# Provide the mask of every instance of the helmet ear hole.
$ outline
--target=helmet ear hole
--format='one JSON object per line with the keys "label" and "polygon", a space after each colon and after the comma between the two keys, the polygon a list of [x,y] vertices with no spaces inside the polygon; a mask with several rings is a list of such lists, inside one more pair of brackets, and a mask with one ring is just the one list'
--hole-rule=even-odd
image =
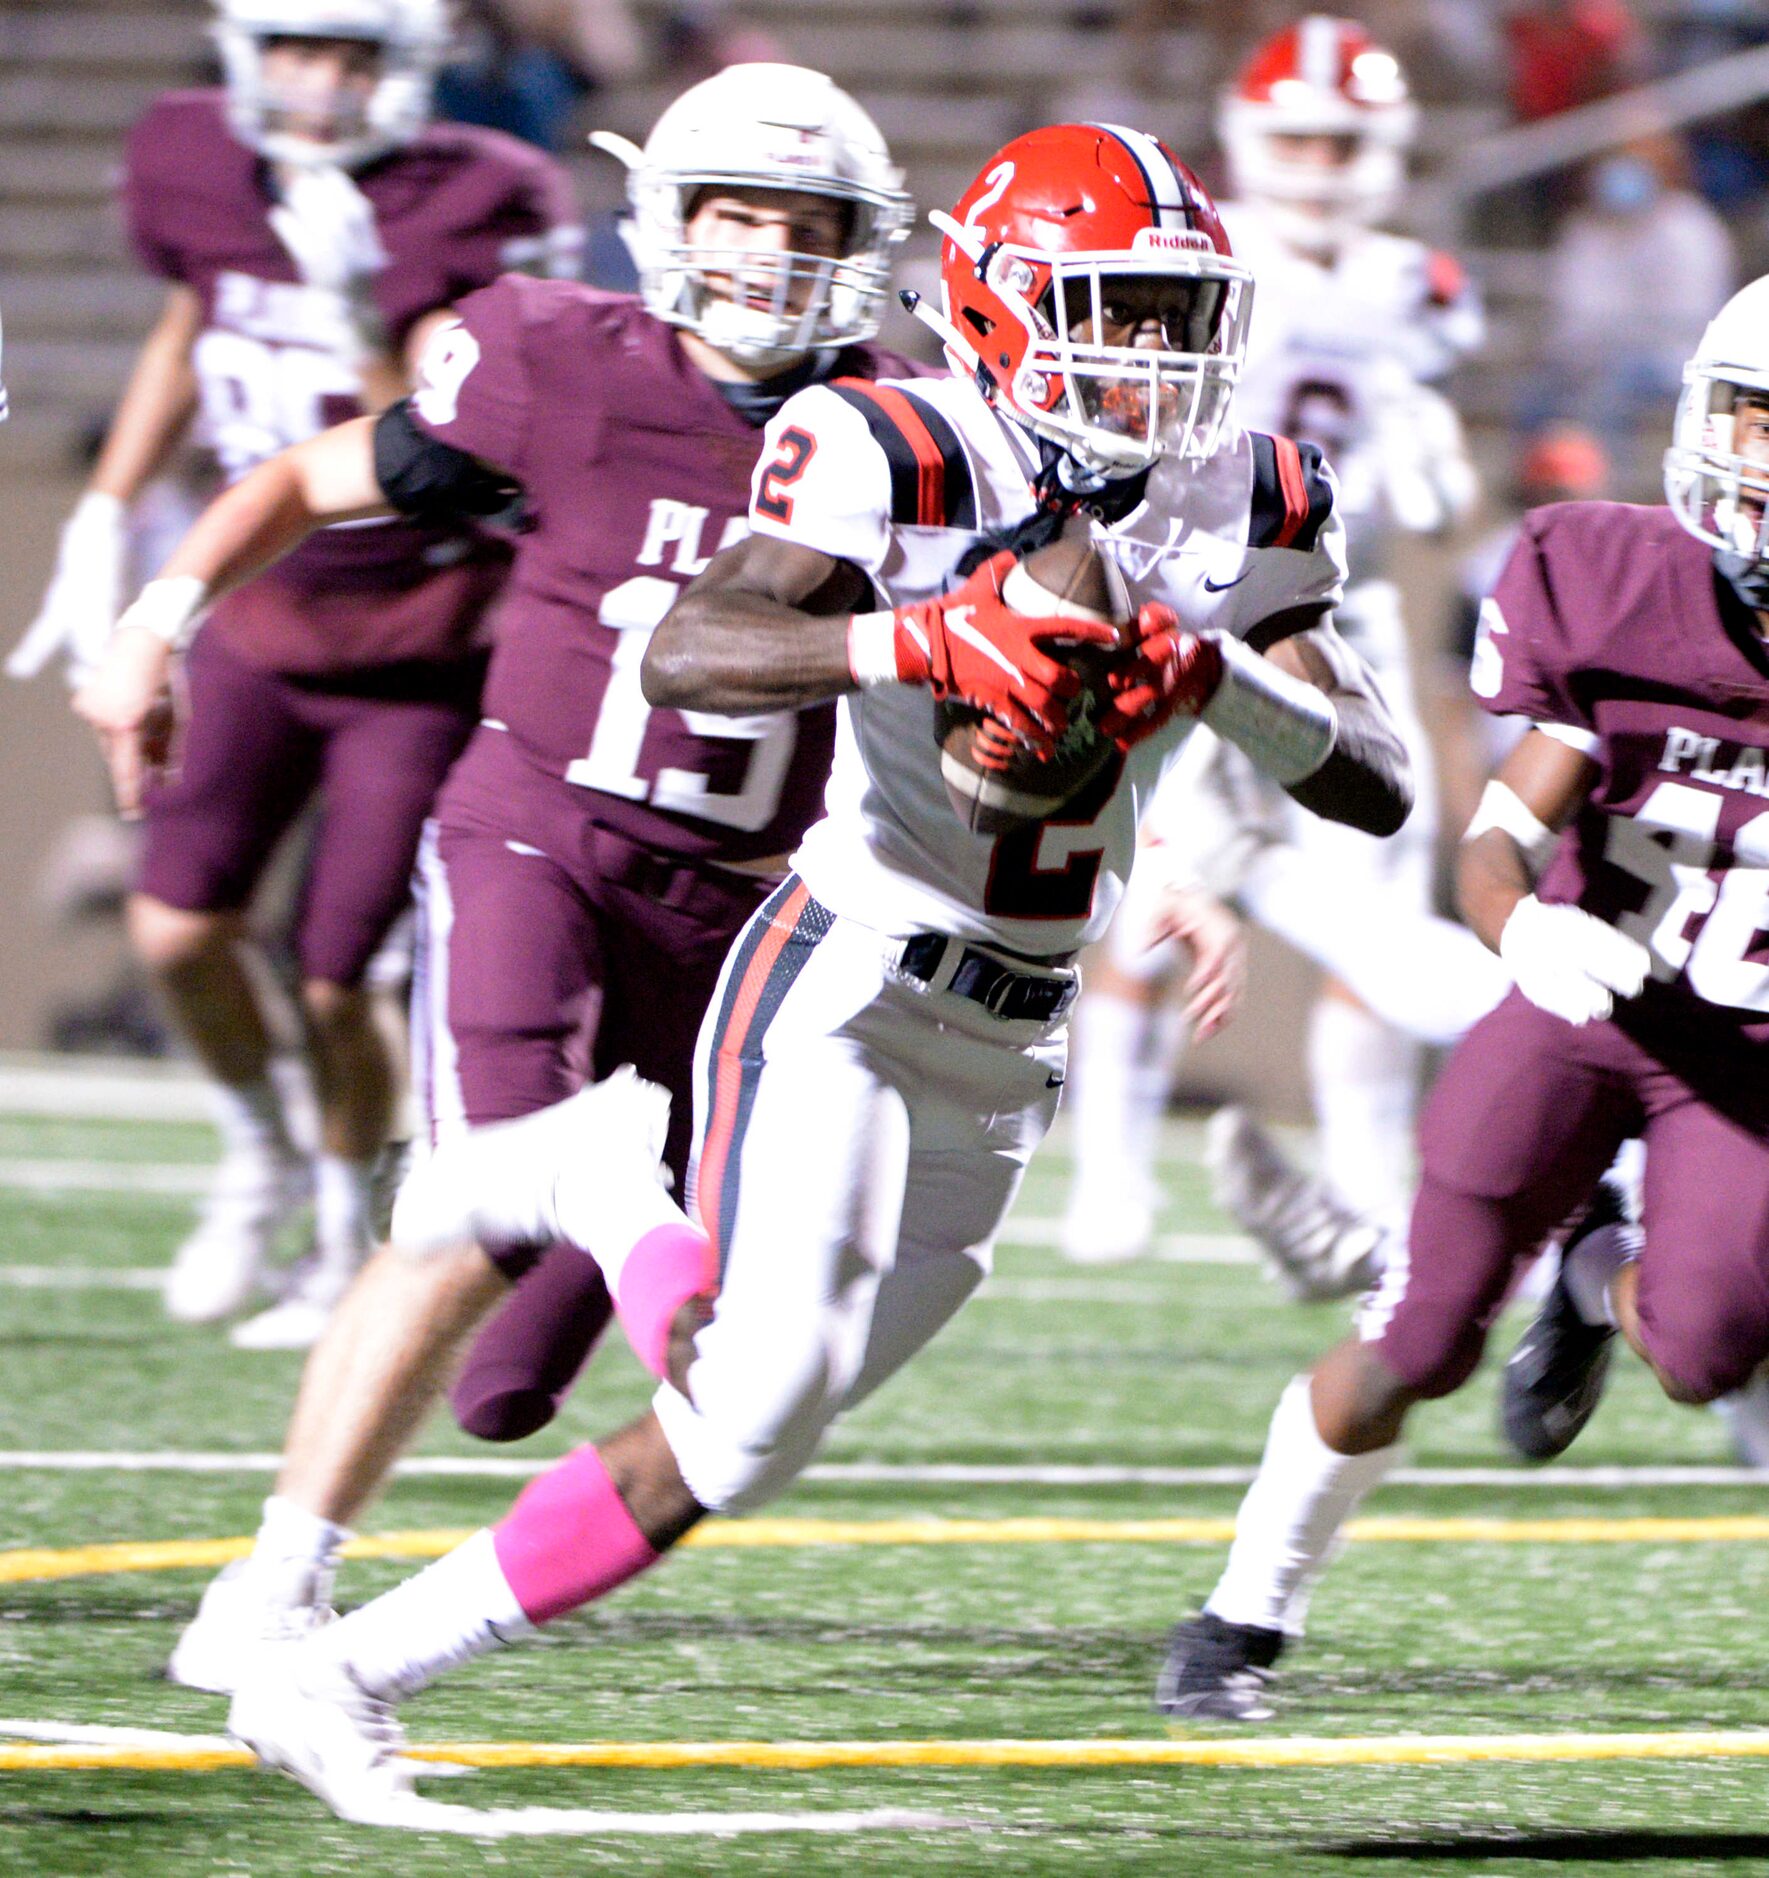
{"label": "helmet ear hole", "polygon": [[968,307],[963,310],[962,317],[979,335],[985,337],[993,331],[996,323],[975,308]]}

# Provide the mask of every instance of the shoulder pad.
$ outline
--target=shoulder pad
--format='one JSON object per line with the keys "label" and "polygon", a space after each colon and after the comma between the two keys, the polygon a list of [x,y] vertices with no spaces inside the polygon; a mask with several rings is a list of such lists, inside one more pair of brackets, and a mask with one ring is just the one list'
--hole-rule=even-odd
{"label": "shoulder pad", "polygon": [[859,412],[888,460],[891,479],[893,523],[910,525],[975,529],[977,504],[971,469],[955,430],[932,403],[901,387],[852,378],[831,380],[828,388]]}
{"label": "shoulder pad", "polygon": [[1322,454],[1314,444],[1252,431],[1249,436],[1253,449],[1253,481],[1247,546],[1251,548],[1288,548],[1311,552],[1332,509],[1332,490],[1322,467]]}

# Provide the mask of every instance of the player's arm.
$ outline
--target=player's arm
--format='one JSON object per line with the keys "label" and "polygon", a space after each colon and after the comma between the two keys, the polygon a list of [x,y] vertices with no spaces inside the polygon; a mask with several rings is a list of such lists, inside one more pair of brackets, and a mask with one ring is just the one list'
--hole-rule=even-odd
{"label": "player's arm", "polygon": [[1100,728],[1126,749],[1158,732],[1176,715],[1196,717],[1238,748],[1309,811],[1381,837],[1402,826],[1412,805],[1413,785],[1408,755],[1365,665],[1316,608],[1275,615],[1259,623],[1249,637],[1264,650],[1217,630],[1193,634],[1182,627],[1172,607],[1155,602],[1140,609],[1134,653],[1111,678],[1113,705],[1100,719]]}
{"label": "player's arm", "polygon": [[[1414,788],[1409,755],[1364,663],[1328,622],[1273,642],[1264,653],[1266,665],[1317,690],[1332,712],[1333,726],[1330,748],[1317,768],[1284,786],[1293,799],[1313,813],[1378,836],[1392,835],[1403,825],[1412,807]],[[1225,697],[1206,718],[1221,735],[1231,701]]]}
{"label": "player's arm", "polygon": [[1652,957],[1641,943],[1575,906],[1540,902],[1533,889],[1563,830],[1588,797],[1598,777],[1598,766],[1584,751],[1538,727],[1523,737],[1489,782],[1461,844],[1457,871],[1458,901],[1470,927],[1508,964],[1524,997],[1574,1025],[1609,1017],[1615,998],[1639,995],[1649,971]]}
{"label": "player's arm", "polygon": [[757,533],[719,553],[683,594],[652,636],[640,673],[648,703],[734,715],[800,707],[884,682],[918,685],[991,711],[1030,743],[1047,743],[1066,723],[1065,703],[1079,693],[1079,679],[1042,649],[1046,639],[1111,641],[1112,628],[1021,616],[1001,603],[1000,588],[1013,555],[997,553],[942,596],[888,610],[858,611],[871,587],[859,566],[805,545]]}
{"label": "player's arm", "polygon": [[140,350],[87,486],[62,529],[54,572],[37,615],[5,663],[10,677],[32,678],[59,653],[65,653],[74,672],[89,668],[101,651],[122,605],[127,561],[126,513],[145,485],[159,472],[187,429],[199,395],[190,358],[204,319],[201,299],[190,287],[175,283],[168,292],[157,321]]}
{"label": "player's arm", "polygon": [[508,506],[514,492],[509,479],[469,455],[417,430],[403,402],[377,417],[360,417],[299,443],[255,468],[211,503],[118,624],[99,666],[74,696],[74,710],[92,725],[105,751],[119,807],[127,815],[138,811],[143,780],[165,758],[168,730],[164,707],[173,657],[188,644],[207,606],[290,552],[316,530],[337,521],[404,513],[420,517],[491,515]]}

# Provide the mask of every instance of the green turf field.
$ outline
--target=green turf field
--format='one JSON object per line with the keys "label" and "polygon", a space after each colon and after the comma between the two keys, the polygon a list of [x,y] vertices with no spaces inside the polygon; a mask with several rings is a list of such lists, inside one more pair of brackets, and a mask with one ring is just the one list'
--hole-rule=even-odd
{"label": "green turf field", "polygon": [[[906,1809],[941,1822],[915,1830],[646,1837],[605,1832],[491,1842],[343,1828],[291,1782],[244,1770],[0,1771],[0,1874],[633,1873],[1457,1873],[1737,1871],[1769,1858],[1769,1764],[1714,1757],[1327,1767],[524,1767],[426,1785],[454,1805],[688,1815]],[[1214,1581],[1223,1544],[1126,1538],[1082,1540],[710,1547],[685,1552],[602,1607],[452,1678],[406,1711],[420,1743],[1164,1742],[1148,1701],[1165,1631]],[[1769,1729],[1769,1571],[1762,1539],[1717,1539],[1701,1529],[1635,1543],[1568,1543],[1517,1535],[1353,1543],[1320,1590],[1309,1647],[1286,1662],[1279,1715],[1253,1738],[1543,1735],[1560,1754],[1600,1736]],[[278,1446],[299,1359],[234,1353],[219,1335],[168,1326],[152,1293],[117,1278],[162,1263],[190,1213],[176,1177],[209,1153],[202,1128],[0,1118],[1,1220],[0,1389],[0,1549],[213,1539],[251,1532],[266,1474],[18,1467],[19,1451],[260,1453]],[[1250,1466],[1281,1385],[1340,1329],[1342,1312],[1288,1307],[1248,1264],[1159,1261],[1095,1272],[1065,1266],[1047,1244],[1064,1170],[1059,1143],[1035,1168],[992,1284],[933,1348],[836,1434],[829,1464],[1150,1467]],[[224,1705],[159,1681],[159,1665],[207,1575],[192,1568],[0,1581],[0,1761],[36,1730],[130,1727],[207,1738],[221,1732]],[[783,1520],[1166,1520],[1230,1515],[1234,1485],[960,1483],[921,1478],[811,1478],[769,1513]],[[1769,1515],[1760,1487],[1553,1483],[1390,1485],[1366,1514],[1515,1519]],[[1600,1417],[1570,1458],[1583,1466],[1724,1465],[1731,1459],[1715,1418],[1670,1408],[1627,1360]],[[397,1483],[366,1530],[466,1528],[498,1515],[515,1489],[506,1479],[417,1477]],[[1461,1397],[1418,1417],[1411,1462],[1447,1470],[1499,1466],[1490,1366]],[[503,1455],[544,1459],[636,1410],[648,1384],[622,1347],[599,1356],[561,1426]],[[1176,1129],[1167,1233],[1220,1234]],[[356,1602],[411,1567],[354,1562],[340,1592]],[[439,1424],[422,1453],[486,1455]],[[89,1170],[63,1193],[42,1190],[55,1161]],[[95,1191],[91,1167],[137,1170]]]}

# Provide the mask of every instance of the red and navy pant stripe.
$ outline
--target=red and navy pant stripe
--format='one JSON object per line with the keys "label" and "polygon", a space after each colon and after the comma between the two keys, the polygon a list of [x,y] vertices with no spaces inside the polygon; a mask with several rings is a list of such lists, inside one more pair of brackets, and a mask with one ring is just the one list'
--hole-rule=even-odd
{"label": "red and navy pant stripe", "polygon": [[790,876],[757,912],[739,940],[720,1000],[706,1072],[705,1106],[708,1118],[698,1162],[697,1199],[702,1224],[717,1251],[722,1275],[738,1201],[743,1144],[761,1077],[764,1038],[785,997],[832,926],[834,917],[795,876]]}

